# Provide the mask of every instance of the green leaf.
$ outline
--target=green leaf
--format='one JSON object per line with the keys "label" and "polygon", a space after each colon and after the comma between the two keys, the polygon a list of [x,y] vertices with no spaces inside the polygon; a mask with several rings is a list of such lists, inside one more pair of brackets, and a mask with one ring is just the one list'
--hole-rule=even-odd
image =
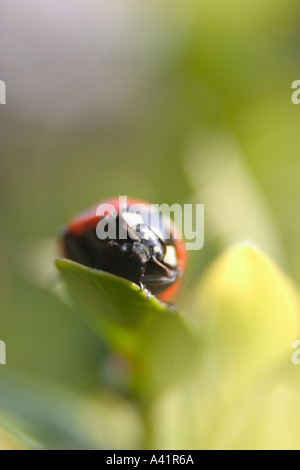
{"label": "green leaf", "polygon": [[80,305],[84,318],[97,331],[101,338],[106,338],[112,348],[126,356],[129,360],[132,370],[132,390],[145,400],[149,400],[166,386],[175,381],[182,380],[186,374],[190,374],[197,363],[199,348],[198,340],[190,327],[186,317],[178,313],[172,308],[162,303],[153,296],[148,299],[145,293],[136,285],[124,279],[102,271],[92,269],[68,260],[60,259],[55,262],[73,297]]}

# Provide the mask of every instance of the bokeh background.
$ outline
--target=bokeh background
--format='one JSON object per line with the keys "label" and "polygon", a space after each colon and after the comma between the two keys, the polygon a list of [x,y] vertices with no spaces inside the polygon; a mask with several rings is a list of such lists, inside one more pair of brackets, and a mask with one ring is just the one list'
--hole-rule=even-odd
{"label": "bokeh background", "polygon": [[[1,201],[0,264],[1,298],[0,337],[7,345],[7,366],[0,366],[0,407],[25,422],[29,414],[34,425],[48,421],[53,447],[61,445],[63,429],[56,426],[54,417],[61,409],[53,404],[56,392],[63,404],[66,391],[79,397],[94,396],[101,391],[99,360],[105,353],[105,348],[76,313],[54,296],[45,286],[49,279],[40,266],[49,266],[49,249],[59,229],[70,217],[103,198],[119,194],[140,197],[155,203],[205,203],[205,245],[201,252],[190,252],[190,266],[183,291],[178,303],[183,309],[197,279],[215,256],[231,243],[241,239],[252,239],[300,284],[300,229],[299,206],[300,142],[299,138],[300,108],[291,103],[291,83],[299,78],[300,6],[296,0],[247,0],[243,2],[214,0],[169,0],[146,2],[134,0],[1,0],[0,29],[0,78],[7,84],[7,104],[0,107],[1,158],[0,183]],[[76,431],[71,441],[63,445],[76,446]],[[53,430],[49,424],[53,417]]]}

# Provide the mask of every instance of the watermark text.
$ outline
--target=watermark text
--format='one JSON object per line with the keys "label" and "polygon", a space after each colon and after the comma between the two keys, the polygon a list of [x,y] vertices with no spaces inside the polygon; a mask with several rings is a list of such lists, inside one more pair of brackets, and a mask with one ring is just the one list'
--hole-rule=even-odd
{"label": "watermark text", "polygon": [[6,347],[5,342],[0,340],[0,365],[5,365],[6,363]]}
{"label": "watermark text", "polygon": [[[117,203],[118,211],[116,208],[116,203],[104,203],[99,205],[96,210],[96,215],[100,217],[96,229],[97,237],[101,240],[125,240],[129,237],[134,240],[145,237],[149,238],[154,237],[154,234],[163,239],[167,240],[171,238],[181,240],[186,239],[185,246],[187,250],[201,250],[204,244],[204,204],[184,204],[183,206],[177,203],[170,206],[167,204],[155,204],[147,205],[141,202],[133,203],[128,204],[127,196],[120,196]],[[149,227],[154,233],[149,232],[145,227]]]}
{"label": "watermark text", "polygon": [[291,88],[296,90],[292,93],[291,99],[293,104],[297,105],[300,104],[300,80],[296,80],[294,81],[293,82]]}
{"label": "watermark text", "polygon": [[6,85],[4,81],[0,80],[0,104],[6,104]]}

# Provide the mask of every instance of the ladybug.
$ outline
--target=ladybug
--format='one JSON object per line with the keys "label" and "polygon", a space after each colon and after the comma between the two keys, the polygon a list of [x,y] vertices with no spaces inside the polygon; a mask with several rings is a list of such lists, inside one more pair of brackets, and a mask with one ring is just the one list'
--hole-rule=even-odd
{"label": "ladybug", "polygon": [[[185,267],[186,261],[186,252],[183,242],[176,235],[176,230],[170,218],[162,214],[153,206],[143,201],[134,199],[121,198],[103,201],[103,202],[71,220],[60,236],[63,254],[67,258],[92,268],[102,270],[124,278],[138,285],[146,292],[148,297],[152,294],[165,302],[171,302],[178,290]],[[113,237],[103,236],[105,226],[112,229]]]}

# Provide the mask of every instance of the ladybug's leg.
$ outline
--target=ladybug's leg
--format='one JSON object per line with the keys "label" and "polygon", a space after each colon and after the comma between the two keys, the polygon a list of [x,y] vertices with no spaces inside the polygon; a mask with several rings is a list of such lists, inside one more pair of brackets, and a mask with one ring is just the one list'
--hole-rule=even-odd
{"label": "ladybug's leg", "polygon": [[145,293],[147,297],[147,300],[149,300],[149,299],[152,294],[150,290],[149,290],[141,281],[140,286],[142,290],[144,294]]}
{"label": "ladybug's leg", "polygon": [[109,246],[115,246],[119,247],[121,245],[115,240],[110,240],[108,243]]}
{"label": "ladybug's leg", "polygon": [[150,296],[152,295],[151,291],[147,288],[143,282],[144,276],[145,276],[146,264],[142,264],[140,267],[140,287],[142,290],[147,296],[147,300],[149,300]]}

